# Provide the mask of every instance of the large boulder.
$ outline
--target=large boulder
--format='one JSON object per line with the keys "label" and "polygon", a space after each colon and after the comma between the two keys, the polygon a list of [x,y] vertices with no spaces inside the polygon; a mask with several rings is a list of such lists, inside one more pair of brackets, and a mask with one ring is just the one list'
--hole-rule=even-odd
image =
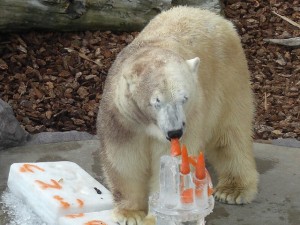
{"label": "large boulder", "polygon": [[11,147],[17,146],[22,144],[26,142],[30,137],[30,135],[22,128],[17,120],[14,115],[14,113],[12,109],[9,104],[0,99],[0,150]]}

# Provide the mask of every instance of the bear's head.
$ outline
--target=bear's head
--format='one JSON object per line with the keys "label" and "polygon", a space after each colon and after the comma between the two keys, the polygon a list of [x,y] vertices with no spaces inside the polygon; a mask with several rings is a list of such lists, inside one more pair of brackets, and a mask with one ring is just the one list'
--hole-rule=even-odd
{"label": "bear's head", "polygon": [[146,51],[130,57],[123,63],[121,71],[122,71],[121,80],[119,88],[119,99],[118,107],[128,119],[137,124],[145,125],[147,133],[161,140],[181,137],[185,129],[186,121],[186,117],[192,106],[192,101],[195,102],[196,98],[198,79],[198,69],[200,61],[198,57],[189,60],[185,60],[181,57],[170,51],[160,49],[155,51]]}

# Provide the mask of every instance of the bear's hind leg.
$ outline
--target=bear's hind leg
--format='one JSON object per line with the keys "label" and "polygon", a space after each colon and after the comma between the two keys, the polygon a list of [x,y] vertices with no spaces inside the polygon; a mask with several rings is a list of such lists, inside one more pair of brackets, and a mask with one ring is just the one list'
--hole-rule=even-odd
{"label": "bear's hind leg", "polygon": [[258,175],[252,150],[252,145],[251,134],[247,134],[240,131],[236,127],[234,128],[226,129],[224,133],[220,134],[219,137],[212,148],[207,151],[209,160],[214,167],[218,175],[218,183],[216,187],[214,195],[218,201],[230,204],[243,204],[250,203],[254,198],[257,192]]}

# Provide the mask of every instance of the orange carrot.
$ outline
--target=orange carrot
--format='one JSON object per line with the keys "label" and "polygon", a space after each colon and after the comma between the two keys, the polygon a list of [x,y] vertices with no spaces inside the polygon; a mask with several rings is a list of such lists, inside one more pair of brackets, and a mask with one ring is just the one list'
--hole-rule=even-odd
{"label": "orange carrot", "polygon": [[180,144],[179,139],[171,139],[171,156],[177,156],[181,154],[180,148]]}
{"label": "orange carrot", "polygon": [[188,155],[187,149],[185,145],[183,145],[182,150],[182,161],[180,169],[180,171],[182,174],[186,174],[185,175],[190,173],[190,168],[189,164]]}
{"label": "orange carrot", "polygon": [[195,191],[195,193],[197,197],[201,197],[202,193],[202,189],[197,188]]}
{"label": "orange carrot", "polygon": [[76,199],[78,203],[80,208],[82,208],[84,205],[84,201],[80,199]]}
{"label": "orange carrot", "polygon": [[93,220],[88,222],[87,222],[83,225],[105,225],[107,224],[102,221],[98,220]]}
{"label": "orange carrot", "polygon": [[205,163],[204,156],[202,152],[199,153],[201,154],[199,154],[196,166],[195,174],[196,178],[200,180],[204,179],[206,175],[205,170]]}
{"label": "orange carrot", "polygon": [[214,192],[213,188],[209,187],[208,188],[208,196],[211,196],[213,193]]}
{"label": "orange carrot", "polygon": [[77,218],[82,217],[85,215],[82,213],[78,213],[80,214],[70,214],[65,216],[65,217],[72,218]]}
{"label": "orange carrot", "polygon": [[43,172],[45,171],[44,169],[37,166],[36,165],[28,164],[25,163],[20,169],[20,172],[29,172],[34,173],[33,168],[34,168]]}
{"label": "orange carrot", "polygon": [[196,167],[196,163],[197,164],[194,156],[189,156],[188,159],[190,164],[191,164],[195,167]]}
{"label": "orange carrot", "polygon": [[181,202],[184,203],[192,203],[193,201],[193,193],[194,189],[192,188],[188,188],[190,189],[185,189],[185,190],[181,192]]}
{"label": "orange carrot", "polygon": [[57,195],[56,194],[53,198],[59,201],[62,207],[65,208],[69,208],[70,206],[71,205],[67,202],[65,202],[63,198]]}
{"label": "orange carrot", "polygon": [[35,182],[39,184],[42,189],[46,189],[50,188],[57,189],[62,189],[62,186],[56,181],[52,179],[51,180],[52,184],[50,184],[43,182],[39,180],[35,180]]}

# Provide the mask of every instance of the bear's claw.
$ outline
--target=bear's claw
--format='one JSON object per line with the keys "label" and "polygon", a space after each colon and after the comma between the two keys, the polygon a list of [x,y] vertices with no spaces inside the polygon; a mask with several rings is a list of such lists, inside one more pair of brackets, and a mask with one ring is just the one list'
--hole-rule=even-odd
{"label": "bear's claw", "polygon": [[144,223],[142,222],[146,215],[144,211],[127,210],[123,209],[115,209],[113,212],[113,220],[119,224],[122,225],[141,225]]}
{"label": "bear's claw", "polygon": [[243,188],[228,186],[217,186],[217,187],[214,193],[215,199],[219,201],[220,202],[230,204],[235,204],[239,205],[246,204],[250,203],[254,198],[256,194],[256,188]]}

